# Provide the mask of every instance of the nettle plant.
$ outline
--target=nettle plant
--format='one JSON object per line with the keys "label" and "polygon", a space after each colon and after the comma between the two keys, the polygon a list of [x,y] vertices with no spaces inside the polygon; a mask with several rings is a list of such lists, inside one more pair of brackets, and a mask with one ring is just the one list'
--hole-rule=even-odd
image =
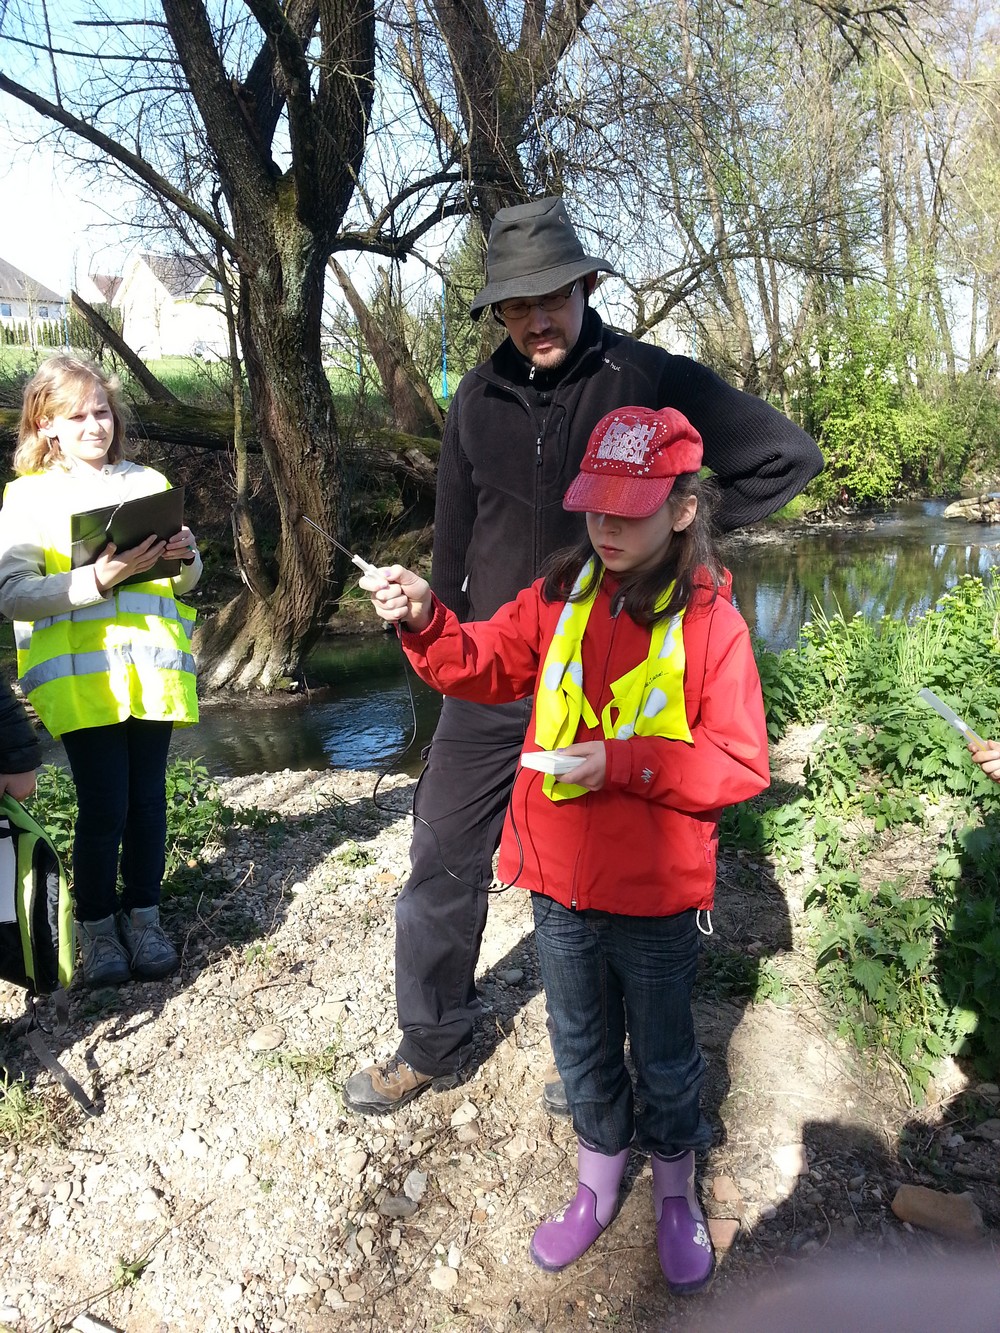
{"label": "nettle plant", "polygon": [[[803,632],[798,648],[781,654],[759,653],[770,731],[777,738],[792,722],[827,724],[795,792],[773,792],[726,815],[722,832],[729,843],[772,855],[790,871],[800,867],[807,847],[816,870],[806,898],[815,932],[817,977],[841,1019],[841,1031],[862,1046],[878,1046],[895,1060],[914,1095],[921,1095],[942,1055],[963,1054],[995,1073],[1000,1039],[1000,788],[971,763],[964,740],[916,699],[919,688],[930,685],[985,736],[1000,735],[1000,650],[997,635],[1000,594],[969,577],[914,623],[818,617]],[[915,864],[904,878],[866,884],[863,871],[884,840],[923,830],[932,811],[947,813],[949,824],[932,866]]]}

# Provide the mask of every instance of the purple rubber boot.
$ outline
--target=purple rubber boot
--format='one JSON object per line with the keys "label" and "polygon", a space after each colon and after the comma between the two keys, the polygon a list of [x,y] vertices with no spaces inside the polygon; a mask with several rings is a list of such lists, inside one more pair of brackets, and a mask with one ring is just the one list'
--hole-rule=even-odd
{"label": "purple rubber boot", "polygon": [[654,1210],[657,1222],[657,1246],[660,1265],[670,1290],[677,1295],[695,1292],[707,1284],[714,1270],[714,1253],[706,1221],[698,1201],[694,1185],[695,1163],[694,1153],[690,1151],[674,1157],[664,1158],[654,1153],[651,1158],[653,1181]]}
{"label": "purple rubber boot", "polygon": [[582,1256],[603,1232],[617,1212],[619,1187],[629,1158],[628,1148],[610,1157],[590,1147],[582,1140],[578,1140],[578,1163],[579,1187],[576,1196],[559,1213],[542,1223],[535,1231],[530,1246],[530,1257],[537,1266],[549,1272],[558,1272]]}

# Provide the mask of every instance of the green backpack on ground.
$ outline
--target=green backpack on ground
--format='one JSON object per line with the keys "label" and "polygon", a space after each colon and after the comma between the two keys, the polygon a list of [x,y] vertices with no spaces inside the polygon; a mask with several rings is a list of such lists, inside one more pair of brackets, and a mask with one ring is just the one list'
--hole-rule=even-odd
{"label": "green backpack on ground", "polygon": [[[50,836],[19,802],[6,793],[0,799],[0,978],[26,989],[27,1015],[14,1028],[25,1035],[36,1056],[89,1114],[96,1113],[92,1103],[48,1048],[45,1036],[61,1037],[68,1023],[68,988],[73,978],[76,942],[72,900],[65,874]],[[50,1031],[43,1028],[35,1005],[38,997],[51,997],[55,1021]]]}
{"label": "green backpack on ground", "polygon": [[68,988],[73,976],[75,953],[75,931],[70,893],[56,850],[48,834],[18,802],[6,794],[0,797],[0,976],[15,985],[25,987],[30,996],[50,995]]}

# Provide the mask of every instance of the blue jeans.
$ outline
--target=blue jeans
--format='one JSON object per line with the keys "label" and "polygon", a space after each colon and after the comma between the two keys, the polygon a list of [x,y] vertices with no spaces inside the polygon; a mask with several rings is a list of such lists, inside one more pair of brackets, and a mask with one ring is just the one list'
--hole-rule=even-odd
{"label": "blue jeans", "polygon": [[[642,1150],[666,1155],[709,1147],[713,1133],[700,1111],[699,1096],[706,1066],[695,1037],[691,1005],[700,941],[695,910],[665,917],[633,917],[594,910],[572,911],[539,893],[532,893],[535,937],[550,1020],[552,1046],[578,1136],[607,1156],[618,1153],[634,1141]],[[635,1095],[625,1060],[626,1033],[636,1074]]]}
{"label": "blue jeans", "polygon": [[131,717],[120,723],[66,732],[61,738],[69,761],[77,794],[78,810],[73,849],[73,891],[77,920],[88,922],[101,919],[118,910],[117,889],[119,850],[123,885],[122,910],[158,905],[165,862],[166,820],[165,775],[172,723]]}

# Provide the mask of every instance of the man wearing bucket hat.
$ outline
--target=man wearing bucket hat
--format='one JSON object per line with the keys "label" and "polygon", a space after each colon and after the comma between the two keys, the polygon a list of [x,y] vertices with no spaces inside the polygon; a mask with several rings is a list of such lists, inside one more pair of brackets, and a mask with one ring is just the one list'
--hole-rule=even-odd
{"label": "man wearing bucket hat", "polygon": [[[464,377],[449,410],[439,466],[431,583],[438,598],[464,620],[485,620],[533,580],[551,553],[578,540],[585,529],[583,515],[563,509],[563,496],[579,469],[591,431],[600,419],[618,407],[678,408],[703,438],[705,464],[715,473],[721,494],[719,521],[725,531],[760,520],[792,499],[822,467],[822,457],[811,438],[761,399],[734,389],[706,366],[607,329],[589,303],[599,272],[613,272],[609,262],[586,253],[558,196],[498,210],[488,240],[487,283],[470,304],[474,319],[489,307],[508,335],[495,354]],[[364,1114],[391,1112],[425,1091],[455,1087],[472,1065],[474,1022],[481,1009],[475,978],[496,848],[530,713],[530,701],[490,706],[446,697],[415,800],[410,876],[396,903],[396,1002],[402,1039],[395,1054],[350,1076],[343,1088],[345,1106]],[[552,1113],[566,1113],[565,1099],[556,1074],[545,1080],[544,1104]]]}

